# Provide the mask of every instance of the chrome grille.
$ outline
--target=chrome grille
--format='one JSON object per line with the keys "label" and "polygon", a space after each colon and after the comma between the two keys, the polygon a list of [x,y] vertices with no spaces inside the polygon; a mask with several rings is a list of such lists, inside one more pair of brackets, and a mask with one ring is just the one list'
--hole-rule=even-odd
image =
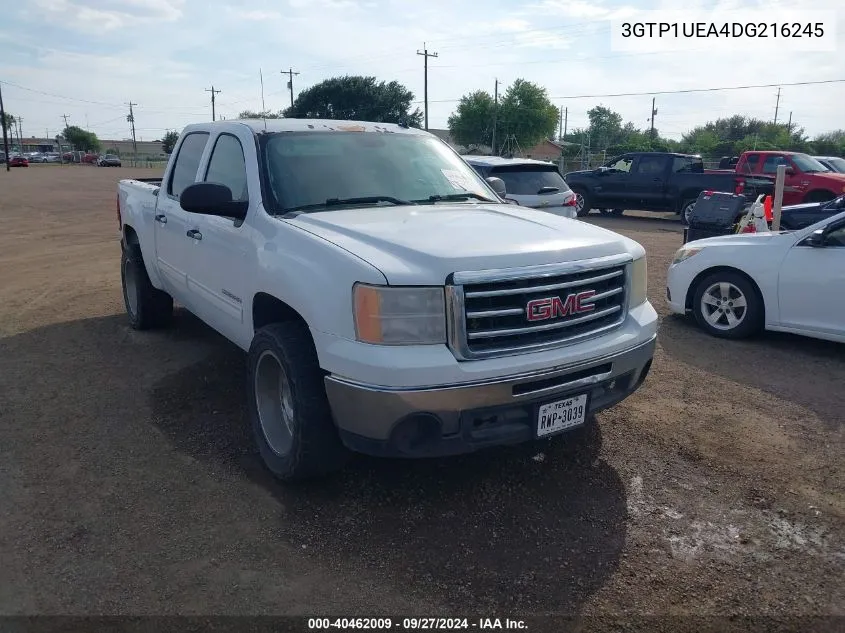
{"label": "chrome grille", "polygon": [[[459,273],[453,275],[453,285],[447,287],[450,303],[450,344],[457,357],[463,359],[490,357],[547,349],[579,341],[599,334],[621,324],[626,315],[628,287],[628,264],[632,258],[624,255],[575,262],[518,269]],[[575,295],[587,291],[594,292],[583,302],[594,307],[583,312],[573,311]],[[553,317],[528,320],[528,307],[533,300],[536,304],[533,311],[535,316],[547,315],[553,302],[558,311]]]}

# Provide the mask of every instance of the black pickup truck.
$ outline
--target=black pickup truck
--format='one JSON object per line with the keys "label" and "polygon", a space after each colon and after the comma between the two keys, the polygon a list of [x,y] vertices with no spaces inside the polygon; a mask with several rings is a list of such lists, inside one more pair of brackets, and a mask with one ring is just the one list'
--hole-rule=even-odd
{"label": "black pickup truck", "polygon": [[687,154],[656,152],[630,152],[614,158],[596,169],[565,173],[564,179],[577,196],[576,210],[579,216],[587,215],[591,209],[598,209],[602,212],[619,215],[626,209],[653,211],[673,211],[680,215],[686,224],[700,192],[707,190],[743,194],[749,203],[754,201],[759,194],[772,194],[774,187],[774,178],[753,177],[726,170],[705,170],[701,157]]}

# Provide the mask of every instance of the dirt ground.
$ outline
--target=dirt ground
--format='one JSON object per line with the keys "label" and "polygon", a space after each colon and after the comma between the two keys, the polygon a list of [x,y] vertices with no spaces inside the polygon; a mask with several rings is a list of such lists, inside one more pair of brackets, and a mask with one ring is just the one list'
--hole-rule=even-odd
{"label": "dirt ground", "polygon": [[782,335],[766,335],[750,342],[727,342],[708,337],[686,320],[668,315],[664,300],[665,270],[682,237],[678,222],[652,216],[590,219],[639,240],[649,252],[650,298],[661,315],[658,351],[649,379],[638,393],[600,417],[601,441],[596,460],[567,461],[562,454],[504,450],[455,459],[415,462],[356,458],[345,472],[331,480],[285,488],[267,475],[259,462],[244,415],[244,359],[240,351],[185,312],[165,332],[139,333],[129,330],[121,299],[115,199],[118,178],[157,175],[141,169],[48,165],[0,173],[0,614],[472,614],[502,617],[519,614],[685,616],[690,627],[712,616],[845,616],[845,346]]}

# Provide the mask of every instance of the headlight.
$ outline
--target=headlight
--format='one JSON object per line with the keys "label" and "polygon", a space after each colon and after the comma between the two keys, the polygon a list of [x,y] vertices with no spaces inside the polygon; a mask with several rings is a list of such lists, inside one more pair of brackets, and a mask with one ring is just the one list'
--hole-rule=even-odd
{"label": "headlight", "polygon": [[677,251],[671,264],[674,265],[684,261],[700,252],[703,249],[700,247],[695,247],[691,248],[682,248]]}
{"label": "headlight", "polygon": [[440,287],[398,287],[376,286],[357,283],[353,286],[353,300],[356,337],[361,342],[385,345],[441,344],[446,342],[446,323],[444,289]]}
{"label": "headlight", "polygon": [[631,292],[630,296],[629,307],[635,307],[640,305],[647,300],[647,268],[646,257],[645,255],[631,262]]}

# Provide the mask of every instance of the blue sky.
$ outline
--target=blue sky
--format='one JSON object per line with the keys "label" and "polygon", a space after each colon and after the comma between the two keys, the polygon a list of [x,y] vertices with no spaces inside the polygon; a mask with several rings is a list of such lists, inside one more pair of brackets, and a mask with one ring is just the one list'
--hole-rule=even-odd
{"label": "blue sky", "polygon": [[[164,131],[211,118],[208,87],[223,90],[217,97],[217,113],[232,119],[243,109],[261,109],[259,69],[263,69],[266,107],[279,110],[290,102],[280,70],[294,67],[294,91],[335,75],[366,74],[403,83],[423,100],[423,58],[415,54],[425,43],[440,56],[429,61],[430,127],[442,128],[460,96],[476,89],[492,90],[497,77],[503,88],[520,76],[544,85],[555,103],[568,108],[568,128],[586,125],[586,110],[600,103],[612,108],[640,127],[647,127],[652,96],[563,99],[571,95],[641,92],[845,78],[845,5],[836,0],[672,0],[487,0],[403,0],[29,0],[6,6],[0,32],[0,73],[6,110],[23,117],[24,135],[55,135],[63,125],[62,115],[108,139],[128,137],[125,102],[134,101],[138,134],[144,141],[162,137]],[[806,9],[831,9],[837,15],[836,52],[762,51],[750,46],[747,51],[621,53],[611,49],[610,20],[645,10],[702,8],[721,15],[740,6],[755,10],[764,22],[774,7],[784,7],[798,15]],[[774,116],[776,87],[711,93],[658,95],[656,125],[664,135],[676,138],[699,122],[738,113],[769,119]],[[845,83],[782,88],[779,120],[790,116],[811,134],[845,127]]]}

